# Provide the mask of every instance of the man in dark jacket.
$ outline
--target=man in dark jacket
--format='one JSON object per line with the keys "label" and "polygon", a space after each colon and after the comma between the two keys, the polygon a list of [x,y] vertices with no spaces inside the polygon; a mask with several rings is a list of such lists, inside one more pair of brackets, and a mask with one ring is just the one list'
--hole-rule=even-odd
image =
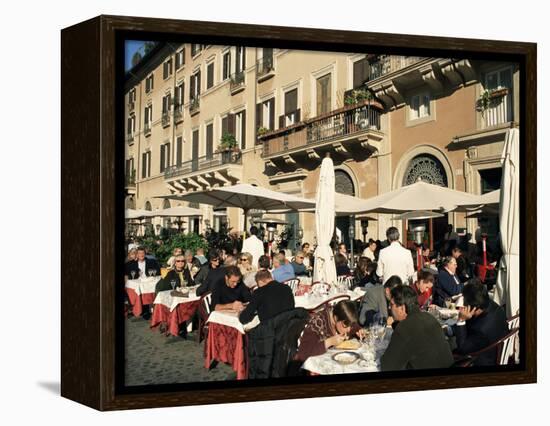
{"label": "man in dark jacket", "polygon": [[262,322],[272,318],[283,312],[294,309],[294,298],[292,290],[288,285],[274,281],[270,272],[266,270],[262,270],[257,272],[255,277],[258,288],[252,294],[250,303],[247,306],[240,314],[239,319],[242,324],[246,324],[252,320],[257,313],[260,321]]}
{"label": "man in dark jacket", "polygon": [[[477,279],[471,279],[464,287],[463,293],[464,301],[464,307],[460,308],[459,316],[459,320],[454,329],[457,346],[456,352],[460,354],[467,354],[478,351],[487,347],[505,336],[509,331],[504,310],[489,298],[486,286]],[[496,365],[496,348],[478,356],[474,361],[474,365],[479,366]]]}
{"label": "man in dark jacket", "polygon": [[390,307],[394,318],[398,323],[391,337],[390,344],[381,358],[381,371],[387,371],[409,369],[420,369],[449,368],[454,362],[450,347],[445,338],[439,322],[429,313],[420,311],[416,294],[412,288],[403,285],[395,287],[391,291]]}
{"label": "man in dark jacket", "polygon": [[[131,261],[126,264],[125,271],[126,279],[131,278],[135,277],[136,278],[149,276],[150,272],[156,275],[160,275],[160,266],[158,262],[154,259],[146,257],[146,249],[140,245],[137,250],[137,255],[136,260]],[[133,277],[132,276],[132,271],[134,271]]]}
{"label": "man in dark jacket", "polygon": [[249,302],[251,297],[249,289],[242,283],[242,275],[239,268],[236,266],[232,265],[224,268],[225,272],[223,279],[216,282],[212,292],[211,309],[216,311],[231,310],[241,312],[244,308],[244,303]]}
{"label": "man in dark jacket", "polygon": [[456,274],[457,266],[457,260],[451,256],[449,256],[444,259],[442,267],[439,271],[437,279],[437,284],[435,288],[434,301],[436,305],[444,307],[445,305],[445,299],[450,298],[461,293],[464,287],[464,285]]}

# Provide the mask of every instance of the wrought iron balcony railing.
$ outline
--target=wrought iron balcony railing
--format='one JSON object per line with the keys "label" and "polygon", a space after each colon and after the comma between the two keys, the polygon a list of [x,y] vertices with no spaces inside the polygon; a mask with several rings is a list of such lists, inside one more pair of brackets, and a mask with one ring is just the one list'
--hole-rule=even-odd
{"label": "wrought iron balcony railing", "polygon": [[425,58],[424,57],[408,56],[382,55],[378,55],[375,60],[369,63],[368,72],[366,82],[376,79],[382,76],[399,70],[407,67]]}
{"label": "wrought iron balcony railing", "polygon": [[239,151],[227,151],[225,152],[220,152],[214,153],[193,159],[182,163],[167,167],[164,172],[164,178],[167,179],[203,170],[209,169],[228,164],[242,164],[242,153]]}
{"label": "wrought iron balcony railing", "polygon": [[162,120],[162,126],[165,127],[169,125],[170,123],[170,115],[168,111],[166,111],[162,113],[162,117],[161,122]]}
{"label": "wrought iron balcony railing", "polygon": [[274,69],[273,56],[268,56],[258,60],[256,65],[257,67],[257,78],[260,79],[263,77],[267,76],[270,72],[274,71]]}
{"label": "wrought iron balcony railing", "polygon": [[189,107],[190,114],[194,114],[200,111],[200,97],[198,96],[194,97],[196,98],[191,98],[190,102]]}
{"label": "wrought iron balcony railing", "polygon": [[245,75],[244,71],[239,71],[239,72],[232,74],[230,78],[230,88],[231,92],[237,91],[238,90],[242,87],[244,87],[245,81]]}

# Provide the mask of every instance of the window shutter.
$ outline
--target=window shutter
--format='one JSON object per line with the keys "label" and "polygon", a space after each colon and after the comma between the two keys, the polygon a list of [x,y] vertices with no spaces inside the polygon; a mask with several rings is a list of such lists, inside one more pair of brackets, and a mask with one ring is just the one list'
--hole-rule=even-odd
{"label": "window shutter", "polygon": [[268,101],[270,104],[269,109],[270,113],[269,122],[269,128],[270,130],[274,130],[275,128],[275,98],[273,98]]}
{"label": "window shutter", "polygon": [[241,149],[245,149],[246,145],[246,112],[245,110],[241,112],[242,122],[241,121],[242,126],[241,141]]}
{"label": "window shutter", "polygon": [[153,90],[154,86],[154,74],[151,74],[151,77],[150,90]]}
{"label": "window shutter", "polygon": [[195,97],[195,84],[196,84],[195,80],[195,76],[193,75],[190,80],[190,99],[194,99]]}
{"label": "window shutter", "polygon": [[238,72],[239,72],[241,68],[240,67],[241,60],[240,47],[237,47],[236,50],[236,66],[235,71]]}
{"label": "window shutter", "polygon": [[132,121],[131,117],[128,118],[127,127],[127,134],[131,134],[132,132]]}
{"label": "window shutter", "polygon": [[228,117],[228,132],[234,136],[235,136],[235,115],[233,114],[229,114]]}
{"label": "window shutter", "polygon": [[208,158],[212,157],[213,151],[213,125],[212,123],[207,125],[206,130],[206,154]]}
{"label": "window shutter", "polygon": [[171,96],[172,98],[171,94],[168,94],[167,97],[167,109],[168,113],[170,111],[171,101],[172,101]]}
{"label": "window shutter", "polygon": [[263,107],[262,103],[258,103],[256,106],[256,130],[263,126],[263,117],[262,115],[263,111]]}
{"label": "window shutter", "polygon": [[297,108],[297,89],[294,89],[290,91],[285,93],[285,115],[288,114],[295,112]]}
{"label": "window shutter", "polygon": [[301,120],[301,109],[296,109],[295,116],[295,122],[300,122]]}
{"label": "window shutter", "polygon": [[193,134],[192,139],[193,139],[192,146],[192,159],[194,160],[198,159],[199,143],[199,131],[198,129],[194,131],[193,130]]}
{"label": "window shutter", "polygon": [[165,154],[166,156],[166,167],[170,166],[171,163],[170,158],[170,143],[167,143],[166,146]]}
{"label": "window shutter", "polygon": [[229,132],[229,123],[228,125],[229,120],[229,116],[227,116],[222,119],[222,136]]}
{"label": "window shutter", "polygon": [[177,140],[176,154],[177,156],[177,164],[178,166],[181,165],[182,161],[182,151],[183,147],[182,142],[182,137],[178,137]]}
{"label": "window shutter", "polygon": [[146,176],[146,153],[143,153],[142,156],[142,176],[140,177],[145,178]]}
{"label": "window shutter", "polygon": [[181,55],[181,61],[182,65],[185,64],[185,56],[186,50],[184,47],[181,52],[182,52]]}
{"label": "window shutter", "polygon": [[353,64],[353,88],[356,89],[362,86],[366,80],[368,76],[367,74],[368,70],[368,63],[366,58],[358,61]]}
{"label": "window shutter", "polygon": [[165,168],[165,146],[164,144],[160,146],[160,172],[163,172]]}
{"label": "window shutter", "polygon": [[201,91],[201,72],[200,69],[197,73],[197,79],[196,83],[197,87],[197,94],[200,95]]}
{"label": "window shutter", "polygon": [[246,48],[244,47],[242,47],[242,70],[244,71],[246,68]]}
{"label": "window shutter", "polygon": [[208,65],[207,70],[207,89],[212,87],[214,84],[214,63],[212,63]]}
{"label": "window shutter", "polygon": [[151,176],[151,154],[150,150],[147,154],[147,175],[148,177]]}

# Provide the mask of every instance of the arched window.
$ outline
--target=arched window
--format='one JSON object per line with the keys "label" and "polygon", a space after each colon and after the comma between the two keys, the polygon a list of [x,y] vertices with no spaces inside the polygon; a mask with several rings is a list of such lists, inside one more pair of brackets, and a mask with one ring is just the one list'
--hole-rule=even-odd
{"label": "arched window", "polygon": [[446,187],[448,186],[448,182],[447,175],[443,166],[438,159],[431,155],[424,154],[416,157],[411,160],[404,175],[403,182],[403,186],[410,185],[420,180],[428,183]]}
{"label": "arched window", "polygon": [[353,181],[349,174],[341,170],[335,170],[335,191],[339,193],[348,195],[355,196],[355,190]]}
{"label": "arched window", "polygon": [[132,196],[127,196],[125,200],[125,209],[135,209],[135,198]]}

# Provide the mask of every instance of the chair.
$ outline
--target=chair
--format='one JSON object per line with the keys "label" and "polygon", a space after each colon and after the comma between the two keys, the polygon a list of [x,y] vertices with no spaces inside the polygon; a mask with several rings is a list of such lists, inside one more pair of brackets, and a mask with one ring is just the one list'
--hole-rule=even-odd
{"label": "chair", "polygon": [[206,337],[208,330],[208,326],[207,322],[209,315],[211,311],[211,301],[212,293],[208,292],[202,296],[199,302],[198,312],[199,316],[198,328],[197,337],[197,342],[199,343]]}
{"label": "chair", "polygon": [[508,319],[507,320],[509,330],[511,330],[515,328],[519,328],[520,323],[520,319],[519,312],[517,314]]}
{"label": "chair", "polygon": [[520,328],[515,328],[506,335],[497,341],[493,343],[485,348],[479,351],[473,353],[467,354],[475,360],[479,355],[496,349],[496,361],[497,365],[507,365],[510,363],[510,359],[514,357],[515,353],[514,343]]}
{"label": "chair", "polygon": [[337,284],[338,286],[345,285],[346,289],[348,290],[352,290],[353,284],[354,286],[355,279],[353,275],[343,275],[337,277]]}
{"label": "chair", "polygon": [[300,282],[300,280],[295,278],[296,279],[290,279],[283,282],[283,284],[289,285],[294,295],[298,289]]}
{"label": "chair", "polygon": [[343,300],[350,300],[350,296],[341,294],[333,297],[325,301],[313,308],[309,310],[310,313],[317,312],[321,311],[327,307],[331,307],[335,305],[339,302]]}

